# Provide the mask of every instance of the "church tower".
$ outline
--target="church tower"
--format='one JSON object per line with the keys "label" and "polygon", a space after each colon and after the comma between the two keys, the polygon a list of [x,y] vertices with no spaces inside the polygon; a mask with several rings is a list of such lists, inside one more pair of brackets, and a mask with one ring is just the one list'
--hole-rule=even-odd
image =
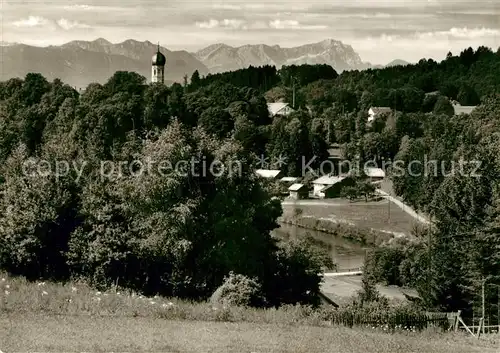
{"label": "church tower", "polygon": [[166,60],[165,56],[160,52],[160,46],[158,42],[158,44],[157,52],[152,58],[152,77],[151,81],[154,83],[159,83],[163,84],[164,82],[164,73],[165,68]]}

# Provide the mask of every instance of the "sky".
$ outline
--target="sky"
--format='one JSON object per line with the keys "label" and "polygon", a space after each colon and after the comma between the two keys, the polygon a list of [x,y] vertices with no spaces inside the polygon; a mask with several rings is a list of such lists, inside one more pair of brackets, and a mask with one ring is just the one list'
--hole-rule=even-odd
{"label": "sky", "polygon": [[224,43],[235,46],[250,44],[265,44],[289,47],[321,41],[328,38],[339,40],[352,46],[360,55],[362,60],[375,64],[386,64],[395,59],[415,62],[424,57],[442,60],[449,51],[457,53],[470,46],[474,48],[483,45],[497,49],[500,45],[500,0],[414,0],[410,1],[396,0],[315,0],[293,1],[278,0],[256,1],[233,0],[229,1],[185,0],[0,0],[0,41],[22,43],[39,46],[58,45],[74,40],[93,40],[101,37],[115,43],[130,39],[156,41],[169,49],[194,51],[215,43]]}

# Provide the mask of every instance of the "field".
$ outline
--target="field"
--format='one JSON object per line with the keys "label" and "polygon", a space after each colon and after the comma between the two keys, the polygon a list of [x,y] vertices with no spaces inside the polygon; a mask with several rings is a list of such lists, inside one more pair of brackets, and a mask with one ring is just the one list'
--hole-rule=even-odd
{"label": "field", "polygon": [[350,329],[342,327],[320,327],[267,324],[165,320],[145,318],[115,317],[111,318],[38,315],[2,315],[0,320],[0,347],[5,352],[73,352],[77,351],[96,352],[215,352],[222,353],[259,352],[350,353],[393,352],[450,353],[497,352],[494,341],[478,340],[462,335],[429,333],[417,334],[389,334],[358,329]]}
{"label": "field", "polygon": [[53,283],[30,283],[22,279],[0,275],[0,350],[5,353],[16,352],[73,352],[77,351],[98,352],[220,352],[340,352],[344,353],[371,352],[421,352],[446,353],[496,352],[500,342],[497,336],[486,336],[479,341],[463,333],[449,334],[427,331],[419,333],[400,330],[394,333],[389,333],[377,328],[350,328],[329,325],[319,311],[299,306],[291,306],[280,309],[264,310],[245,308],[224,308],[205,303],[192,303],[159,297],[148,298],[116,289],[108,292],[100,292],[80,283],[57,284]]}
{"label": "field", "polygon": [[419,223],[412,217],[396,205],[386,200],[363,202],[365,201],[350,202],[345,199],[329,199],[325,200],[298,200],[300,201],[286,200],[283,204],[283,218],[293,217],[296,213],[296,209],[301,209],[300,217],[304,218],[311,217],[328,221],[333,223],[349,225],[361,229],[369,229],[381,232],[390,233],[394,235],[410,234]]}

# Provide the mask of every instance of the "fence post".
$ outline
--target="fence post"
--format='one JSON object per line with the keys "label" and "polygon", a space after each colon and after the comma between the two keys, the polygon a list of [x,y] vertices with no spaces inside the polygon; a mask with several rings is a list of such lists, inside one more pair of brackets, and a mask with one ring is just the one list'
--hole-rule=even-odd
{"label": "fence post", "polygon": [[481,330],[484,330],[484,318],[481,318],[479,322],[478,333],[477,331],[477,336],[478,340],[480,338]]}
{"label": "fence post", "polygon": [[459,318],[461,314],[461,310],[458,310],[457,315],[455,318],[455,324],[454,331],[456,332],[458,331],[459,323]]}

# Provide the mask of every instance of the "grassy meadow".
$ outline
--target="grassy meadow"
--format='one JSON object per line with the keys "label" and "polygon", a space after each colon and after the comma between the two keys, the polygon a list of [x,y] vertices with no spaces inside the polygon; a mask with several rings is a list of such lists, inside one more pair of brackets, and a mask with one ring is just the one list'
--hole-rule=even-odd
{"label": "grassy meadow", "polygon": [[341,326],[332,326],[325,318],[325,310],[314,311],[306,307],[294,306],[266,310],[236,307],[226,308],[205,303],[193,303],[159,297],[146,297],[117,289],[104,292],[97,291],[82,283],[59,284],[46,282],[30,283],[23,279],[0,275],[0,350],[5,353],[34,351],[49,352],[89,351],[94,352],[126,351],[185,352],[357,352],[465,352],[496,352],[500,342],[495,336],[487,336],[479,340],[469,337],[464,333],[442,333],[429,330],[420,333],[403,330],[390,333],[371,327],[349,329]]}

